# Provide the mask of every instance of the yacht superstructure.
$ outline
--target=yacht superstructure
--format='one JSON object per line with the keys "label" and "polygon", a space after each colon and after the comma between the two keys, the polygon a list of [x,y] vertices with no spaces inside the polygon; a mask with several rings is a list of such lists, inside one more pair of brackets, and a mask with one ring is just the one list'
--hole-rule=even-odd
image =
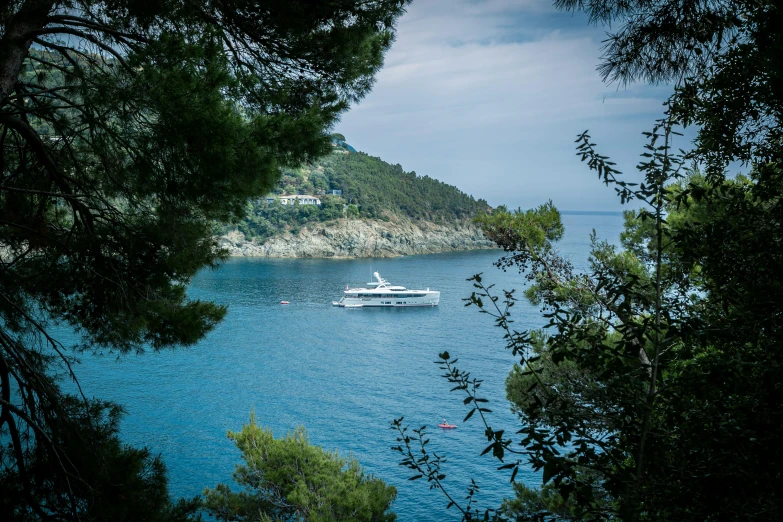
{"label": "yacht superstructure", "polygon": [[346,286],[343,297],[338,301],[332,301],[334,306],[350,308],[367,307],[430,307],[439,305],[440,292],[435,290],[410,290],[400,286],[391,285],[376,272],[373,272],[377,282],[368,283],[367,287],[351,288]]}

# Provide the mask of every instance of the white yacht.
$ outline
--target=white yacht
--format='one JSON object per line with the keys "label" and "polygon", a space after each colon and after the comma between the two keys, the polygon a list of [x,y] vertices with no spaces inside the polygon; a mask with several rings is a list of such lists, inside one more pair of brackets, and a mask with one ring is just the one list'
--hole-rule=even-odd
{"label": "white yacht", "polygon": [[343,297],[338,301],[331,302],[335,306],[350,308],[367,307],[430,307],[439,305],[440,292],[435,290],[409,290],[404,287],[391,285],[376,272],[373,273],[377,281],[367,284],[367,287],[353,288],[346,286]]}

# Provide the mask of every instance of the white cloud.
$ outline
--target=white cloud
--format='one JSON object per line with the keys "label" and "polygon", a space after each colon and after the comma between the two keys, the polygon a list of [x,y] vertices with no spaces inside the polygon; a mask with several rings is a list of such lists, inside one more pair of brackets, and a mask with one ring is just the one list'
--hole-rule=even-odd
{"label": "white cloud", "polygon": [[614,87],[603,85],[596,71],[603,32],[590,29],[582,20],[554,13],[549,0],[512,1],[418,0],[400,21],[397,41],[389,53],[373,92],[344,118],[338,128],[357,149],[454,185],[477,197],[486,197],[492,205],[532,206],[551,198],[563,209],[619,209],[613,190],[601,186],[574,156],[573,137],[586,128],[596,129],[593,136],[628,167],[633,167],[643,142],[641,135],[658,115],[665,90],[640,87],[618,93]]}

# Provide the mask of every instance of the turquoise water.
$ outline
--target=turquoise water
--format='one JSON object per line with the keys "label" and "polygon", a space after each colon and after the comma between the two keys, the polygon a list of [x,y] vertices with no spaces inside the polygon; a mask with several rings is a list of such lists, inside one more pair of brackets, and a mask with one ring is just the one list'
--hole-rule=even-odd
{"label": "turquoise water", "polygon": [[[479,271],[499,288],[521,287],[520,275],[502,272],[492,266],[501,251],[482,251],[381,259],[343,260],[282,260],[236,259],[196,277],[189,291],[192,296],[229,305],[228,318],[202,342],[192,348],[120,357],[85,355],[77,371],[85,394],[113,400],[125,406],[127,414],[122,426],[124,440],[160,452],[169,468],[171,492],[177,496],[197,496],[205,487],[228,481],[240,455],[225,435],[227,430],[239,430],[253,409],[259,423],[271,427],[278,435],[304,424],[312,442],[345,455],[351,452],[365,468],[399,489],[393,508],[401,521],[459,520],[456,510],[444,511],[446,502],[440,491],[430,491],[424,482],[408,482],[409,470],[398,465],[399,455],[389,449],[396,441],[389,422],[402,415],[414,427],[437,424],[443,417],[459,425],[456,430],[431,429],[431,447],[447,457],[445,484],[454,497],[463,498],[471,477],[479,484],[478,506],[490,508],[511,492],[507,476],[495,471],[498,462],[479,455],[484,446],[483,428],[475,417],[463,425],[465,411],[460,394],[452,393],[433,361],[443,349],[460,358],[459,366],[486,381],[481,389],[495,411],[489,418],[494,428],[513,431],[516,422],[504,399],[503,381],[514,360],[505,352],[501,332],[494,327],[490,318],[462,305],[472,289],[466,279]],[[396,285],[441,290],[440,307],[420,309],[344,309],[330,306],[346,285],[367,282],[373,270]],[[602,237],[616,242],[623,220],[618,214],[565,214],[566,235],[559,249],[579,266],[586,260],[592,227]],[[533,328],[543,323],[538,310],[524,303],[517,307],[517,328]],[[516,478],[534,487],[540,481],[539,475],[525,467]],[[281,299],[292,303],[281,307]]]}

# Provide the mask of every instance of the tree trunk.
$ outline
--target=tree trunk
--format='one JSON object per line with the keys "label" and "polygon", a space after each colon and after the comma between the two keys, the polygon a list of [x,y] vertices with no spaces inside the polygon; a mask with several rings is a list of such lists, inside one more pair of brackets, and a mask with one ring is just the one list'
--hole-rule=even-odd
{"label": "tree trunk", "polygon": [[55,0],[27,0],[17,12],[8,19],[0,45],[0,106],[5,106],[8,96],[12,93],[19,76],[22,65],[32,43],[34,31],[42,28],[46,25],[49,13],[54,6]]}

